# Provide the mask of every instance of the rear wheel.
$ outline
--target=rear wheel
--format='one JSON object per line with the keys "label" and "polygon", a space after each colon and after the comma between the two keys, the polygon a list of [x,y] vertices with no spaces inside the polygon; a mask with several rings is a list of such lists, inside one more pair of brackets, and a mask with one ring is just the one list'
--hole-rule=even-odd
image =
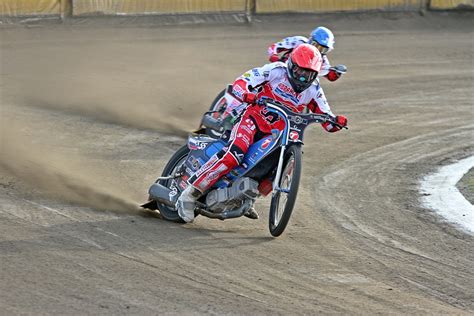
{"label": "rear wheel", "polygon": [[[209,111],[214,112],[216,113],[211,114],[213,118],[218,119],[223,119],[222,115],[224,112],[227,104],[226,103],[225,94],[226,90],[224,89],[219,93],[211,104]],[[210,128],[206,128],[205,130],[206,134],[214,138],[220,138],[220,137],[222,133]]]}
{"label": "rear wheel", "polygon": [[[190,151],[186,144],[176,151],[174,155],[170,159],[164,169],[162,173],[162,177],[169,176],[178,172],[186,160]],[[175,222],[184,223],[184,222],[179,216],[177,210],[169,207],[163,204],[158,203],[157,205],[161,215],[167,220]],[[159,178],[156,182],[170,189],[177,188],[176,179],[160,180]]]}
{"label": "rear wheel", "polygon": [[302,166],[302,162],[301,145],[291,145],[286,151],[284,158],[284,162],[279,182],[279,190],[272,196],[270,208],[269,221],[269,229],[272,236],[276,237],[282,234],[286,227],[292,214],[298,191]]}

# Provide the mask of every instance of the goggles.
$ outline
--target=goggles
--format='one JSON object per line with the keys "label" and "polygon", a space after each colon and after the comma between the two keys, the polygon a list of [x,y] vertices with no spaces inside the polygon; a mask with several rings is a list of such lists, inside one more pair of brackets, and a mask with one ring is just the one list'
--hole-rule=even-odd
{"label": "goggles", "polygon": [[293,65],[292,69],[291,69],[294,80],[304,83],[311,83],[317,76],[317,72],[316,72],[312,70],[302,68],[297,66],[298,65]]}
{"label": "goggles", "polygon": [[313,40],[311,41],[311,45],[312,45],[318,49],[320,53],[324,55],[328,53],[330,50],[330,48],[319,44],[319,43]]}

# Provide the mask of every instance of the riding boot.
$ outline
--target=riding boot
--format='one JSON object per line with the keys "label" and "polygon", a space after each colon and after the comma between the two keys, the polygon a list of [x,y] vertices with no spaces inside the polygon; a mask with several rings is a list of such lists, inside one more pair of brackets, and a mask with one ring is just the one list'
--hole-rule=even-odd
{"label": "riding boot", "polygon": [[194,212],[196,207],[196,202],[201,195],[201,192],[195,188],[191,185],[188,186],[181,194],[176,203],[176,207],[178,214],[185,222],[189,223],[193,222],[195,216]]}

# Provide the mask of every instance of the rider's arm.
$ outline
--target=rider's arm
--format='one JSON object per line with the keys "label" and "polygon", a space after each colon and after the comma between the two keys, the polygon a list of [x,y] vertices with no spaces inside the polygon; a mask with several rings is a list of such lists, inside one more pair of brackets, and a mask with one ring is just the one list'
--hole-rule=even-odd
{"label": "rider's arm", "polygon": [[257,100],[257,95],[259,86],[263,85],[273,77],[271,69],[280,64],[283,65],[282,63],[273,63],[271,64],[267,64],[262,67],[254,68],[246,72],[236,79],[232,85],[232,100],[234,101],[229,102],[226,111],[231,112],[233,117],[236,117],[242,113],[246,109],[249,104],[254,104]]}
{"label": "rider's arm", "polygon": [[323,55],[322,58],[323,62],[318,77],[326,77],[326,79],[329,72],[331,66],[328,57],[325,55]]}
{"label": "rider's arm", "polygon": [[326,55],[323,55],[323,62],[320,73],[319,72],[319,77],[324,77],[328,80],[331,81],[335,81],[339,79],[343,73],[336,71],[335,67],[331,67],[330,63]]}
{"label": "rider's arm", "polygon": [[285,38],[280,41],[273,44],[268,48],[269,61],[272,62],[282,61],[283,62],[287,60],[289,55],[294,48],[303,43],[308,43],[308,38],[301,36],[293,36]]}
{"label": "rider's arm", "polygon": [[[310,111],[317,114],[327,114],[333,117],[337,120],[337,116],[334,115],[331,110],[328,103],[323,91],[318,84],[318,88],[314,87],[313,89],[316,89],[314,96],[311,100],[307,106]],[[338,132],[341,128],[330,123],[330,122],[326,122],[321,124],[324,129],[329,132]]]}

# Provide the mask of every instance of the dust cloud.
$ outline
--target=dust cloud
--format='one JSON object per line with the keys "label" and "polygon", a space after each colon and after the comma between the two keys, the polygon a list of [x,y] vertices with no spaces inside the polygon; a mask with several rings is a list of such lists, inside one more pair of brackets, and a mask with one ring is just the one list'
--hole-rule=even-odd
{"label": "dust cloud", "polygon": [[[192,50],[188,42],[170,35],[164,40],[159,40],[154,30],[148,31],[148,38],[144,40],[137,39],[134,31],[88,28],[80,30],[65,28],[51,30],[39,28],[25,31],[3,32],[0,54],[2,81],[0,106],[6,115],[19,120],[17,125],[7,126],[5,118],[2,123],[0,167],[37,189],[63,200],[78,203],[100,209],[127,210],[135,209],[137,205],[126,195],[131,193],[117,183],[119,176],[113,174],[107,177],[110,183],[105,183],[104,170],[94,166],[94,157],[66,154],[53,146],[47,147],[48,138],[40,140],[22,133],[22,129],[32,130],[45,128],[56,132],[57,126],[56,118],[71,120],[70,127],[74,130],[74,122],[80,121],[112,123],[121,127],[152,130],[164,134],[184,137],[192,130],[198,127],[202,113],[208,108],[215,95],[225,86],[226,78],[233,78],[238,74],[225,75],[220,71],[218,76],[202,70],[221,68],[215,57],[207,54],[203,43],[196,41]],[[79,128],[72,138],[64,141],[82,142],[85,137]],[[46,109],[49,115],[46,120],[40,115],[38,109]],[[217,83],[206,90],[211,82]]]}
{"label": "dust cloud", "polygon": [[[134,107],[132,110],[129,105],[120,104],[120,102],[112,103],[106,101],[102,102],[96,99],[93,103],[70,103],[62,104],[53,102],[39,97],[35,97],[19,104],[28,107],[47,109],[95,119],[102,122],[115,124],[140,129],[148,129],[160,132],[167,135],[171,135],[185,138],[192,129],[198,126],[182,120],[170,115],[163,115],[165,106],[155,105],[153,111],[142,107]],[[35,90],[29,89],[30,93]]]}
{"label": "dust cloud", "polygon": [[[20,135],[20,130],[18,126],[3,120],[0,138],[0,168],[5,170],[10,174],[18,178],[35,191],[39,191],[60,200],[94,208],[96,210],[104,210],[123,213],[128,212],[134,213],[140,210],[140,206],[125,194],[97,176],[99,171],[97,167],[92,166],[91,162],[76,155],[74,158],[58,152],[54,152],[49,148],[41,146],[30,139]],[[104,170],[99,170],[102,175]]]}
{"label": "dust cloud", "polygon": [[[2,71],[5,75],[3,79],[3,101],[19,106],[42,108],[89,117],[105,122],[142,129],[149,129],[164,133],[185,137],[189,131],[197,128],[201,115],[209,106],[213,98],[225,85],[225,81],[203,76],[200,67],[207,68],[209,63],[196,63],[197,55],[184,43],[170,43],[151,42],[138,49],[129,43],[131,35],[120,33],[118,38],[98,32],[80,34],[66,30],[59,30],[53,35],[45,30],[36,30],[23,39],[5,37],[2,50]],[[199,88],[194,83],[208,81],[216,82],[216,88],[208,91]],[[35,40],[42,39],[33,52],[28,48],[33,35]]]}

